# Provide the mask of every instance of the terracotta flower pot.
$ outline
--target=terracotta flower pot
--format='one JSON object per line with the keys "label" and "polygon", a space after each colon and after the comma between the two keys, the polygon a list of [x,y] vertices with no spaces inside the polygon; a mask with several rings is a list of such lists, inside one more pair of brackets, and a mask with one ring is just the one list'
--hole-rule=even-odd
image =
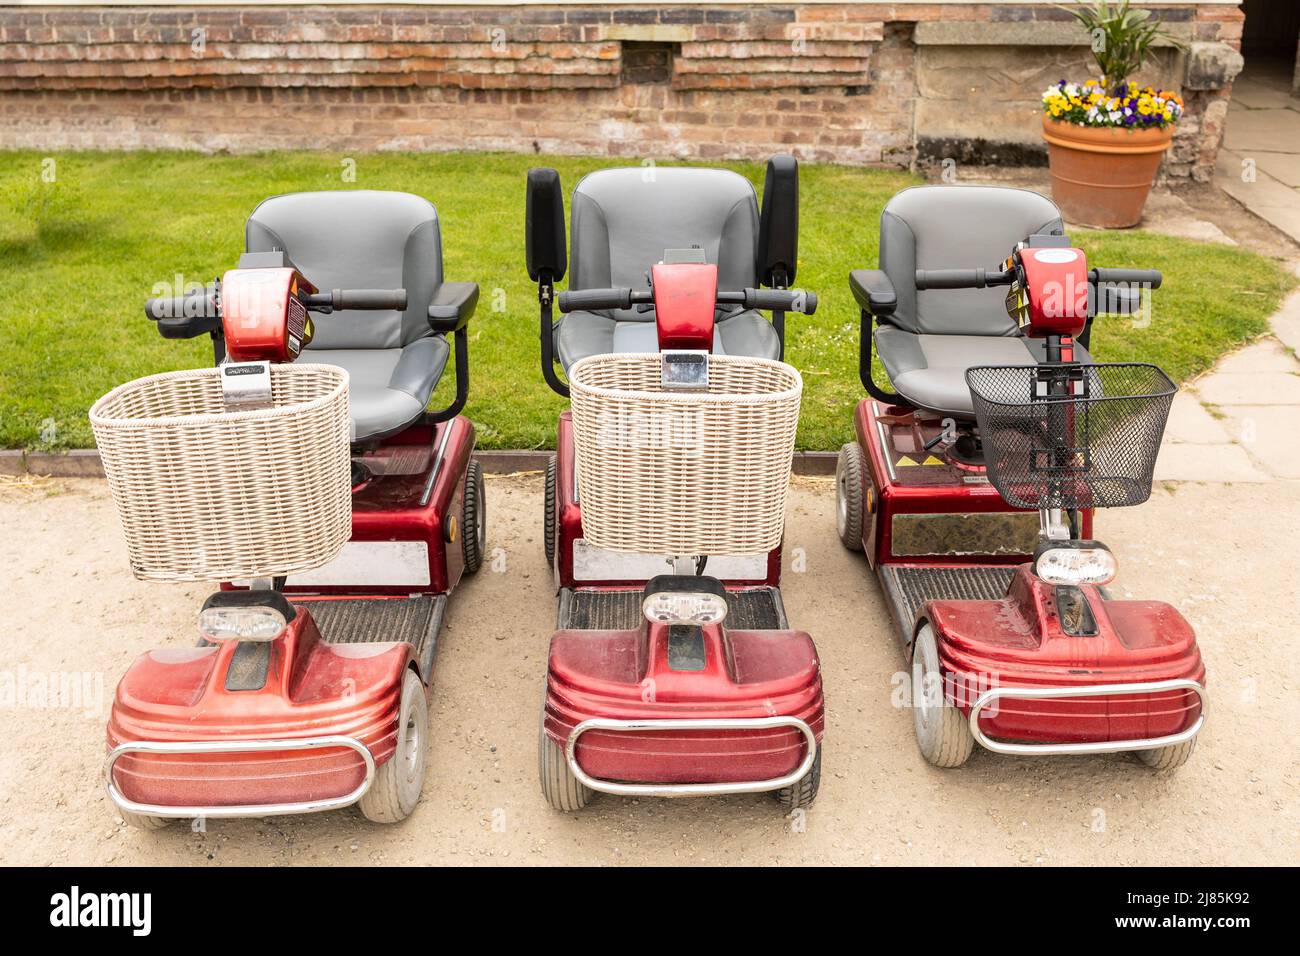
{"label": "terracotta flower pot", "polygon": [[1171,144],[1174,127],[1140,129],[1089,127],[1058,121],[1044,114],[1043,131],[1047,144],[1054,199],[1068,220],[1084,225],[1106,228],[1126,228],[1137,224],[1164,154]]}

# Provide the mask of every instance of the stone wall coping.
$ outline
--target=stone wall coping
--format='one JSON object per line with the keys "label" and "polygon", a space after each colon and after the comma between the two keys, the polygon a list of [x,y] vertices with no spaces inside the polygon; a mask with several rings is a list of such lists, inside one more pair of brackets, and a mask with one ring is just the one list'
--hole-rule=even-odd
{"label": "stone wall coping", "polygon": [[[475,6],[492,7],[601,6],[624,7],[695,6],[772,6],[855,5],[845,0],[705,0],[656,0],[652,2],[620,0],[403,0],[395,3],[390,0],[241,0],[168,0],[100,0],[93,2],[77,0],[0,0],[0,7],[76,7],[89,8],[114,7],[174,7],[207,6],[271,7],[298,6]],[[883,0],[866,5],[893,7],[951,5],[956,6],[1056,6],[1059,0]],[[1213,6],[1239,6],[1242,0],[1144,0],[1143,7],[1158,10],[1162,7]]]}
{"label": "stone wall coping", "polygon": [[[1090,37],[1074,21],[978,22],[931,21],[918,22],[913,36],[914,43],[920,46],[1088,46]],[[1164,25],[1165,32],[1177,40],[1187,43],[1193,39],[1193,24],[1186,22],[1171,22]],[[1153,46],[1172,46],[1169,40],[1161,38]]]}

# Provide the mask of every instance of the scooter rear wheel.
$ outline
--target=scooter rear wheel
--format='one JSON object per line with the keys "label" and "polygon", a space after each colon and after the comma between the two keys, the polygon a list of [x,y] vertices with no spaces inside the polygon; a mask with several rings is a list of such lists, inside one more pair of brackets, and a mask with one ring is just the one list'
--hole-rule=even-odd
{"label": "scooter rear wheel", "polygon": [[555,558],[556,538],[557,477],[557,460],[555,454],[548,457],[545,473],[545,488],[544,501],[545,513],[543,529],[545,554],[547,559],[548,566],[553,567]]}
{"label": "scooter rear wheel", "polygon": [[557,811],[572,812],[583,809],[590,801],[595,792],[577,780],[571,771],[562,748],[551,740],[545,730],[545,712],[539,730],[539,768],[541,789],[549,804]]}
{"label": "scooter rear wheel", "polygon": [[399,708],[397,749],[391,758],[377,769],[371,786],[358,802],[358,807],[367,820],[377,823],[394,823],[402,821],[412,813],[419,801],[426,770],[426,736],[428,717],[425,689],[419,677],[409,670],[404,674]]}
{"label": "scooter rear wheel", "polygon": [[486,508],[484,484],[480,463],[476,459],[471,461],[467,469],[464,494],[462,523],[464,570],[465,574],[475,574],[481,566],[486,544]]}
{"label": "scooter rear wheel", "polygon": [[819,743],[812,766],[806,774],[792,785],[773,792],[773,795],[786,813],[799,809],[805,809],[812,806],[818,794],[820,782],[822,750]]}
{"label": "scooter rear wheel", "polygon": [[973,749],[974,739],[965,716],[949,702],[944,694],[936,641],[932,626],[927,623],[919,631],[914,642],[912,656],[912,708],[914,728],[918,747],[928,762],[937,767],[956,768],[965,763]]}
{"label": "scooter rear wheel", "polygon": [[1175,770],[1187,762],[1195,749],[1196,737],[1179,744],[1149,750],[1135,751],[1136,755],[1143,764],[1156,771],[1163,772]]}
{"label": "scooter rear wheel", "polygon": [[863,488],[864,460],[861,446],[855,443],[842,445],[838,458],[836,473],[836,529],[842,543],[849,550],[862,552],[863,512]]}

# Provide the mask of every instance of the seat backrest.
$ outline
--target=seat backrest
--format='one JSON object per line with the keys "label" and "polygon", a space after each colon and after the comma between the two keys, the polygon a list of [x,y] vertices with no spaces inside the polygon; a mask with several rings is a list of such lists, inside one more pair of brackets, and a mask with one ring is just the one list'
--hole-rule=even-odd
{"label": "seat backrest", "polygon": [[323,291],[339,288],[368,289],[406,288],[409,302],[405,311],[344,311],[312,316],[316,331],[310,349],[397,349],[429,333],[428,307],[443,278],[439,223],[436,210],[427,200],[407,193],[389,191],[345,190],[285,194],[264,200],[252,213],[246,225],[246,251],[284,250],[305,277]]}
{"label": "seat backrest", "polygon": [[900,192],[889,201],[881,215],[880,264],[894,286],[898,299],[894,314],[885,321],[914,333],[1002,336],[1016,334],[1017,327],[1005,308],[1006,288],[918,291],[915,286],[916,269],[997,268],[1019,241],[1038,233],[1063,234],[1062,216],[1052,201],[1032,191],[1002,186],[916,186]]}
{"label": "seat backrest", "polygon": [[[661,260],[666,249],[701,246],[707,262],[718,264],[718,288],[731,290],[757,286],[758,202],[753,186],[745,177],[727,170],[673,167],[631,167],[602,170],[586,175],[574,189],[571,210],[571,289],[622,287],[644,290],[648,269]],[[633,310],[610,312],[622,320],[653,320],[653,313]]]}

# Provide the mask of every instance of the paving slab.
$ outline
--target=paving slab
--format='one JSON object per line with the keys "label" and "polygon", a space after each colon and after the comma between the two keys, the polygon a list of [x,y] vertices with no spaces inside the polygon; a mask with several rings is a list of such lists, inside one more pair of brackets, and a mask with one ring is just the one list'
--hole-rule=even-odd
{"label": "paving slab", "polygon": [[1231,427],[1237,440],[1250,456],[1262,464],[1274,477],[1300,479],[1300,410],[1283,406],[1235,406],[1224,410],[1231,418]]}
{"label": "paving slab", "polygon": [[1234,116],[1237,110],[1269,109],[1292,109],[1293,100],[1289,90],[1279,84],[1262,82],[1256,79],[1240,77],[1233,83],[1230,114]]}
{"label": "paving slab", "polygon": [[1210,414],[1200,402],[1195,391],[1184,389],[1175,394],[1164,435],[1164,441],[1204,444],[1227,443],[1233,441],[1220,421]]}
{"label": "paving slab", "polygon": [[1197,383],[1197,390],[1205,403],[1212,406],[1253,405],[1300,405],[1300,375],[1278,372],[1242,374],[1224,374],[1213,372]]}
{"label": "paving slab", "polygon": [[1286,372],[1295,373],[1300,372],[1300,362],[1277,340],[1269,338],[1252,344],[1225,357],[1215,365],[1213,373],[1225,373],[1232,374],[1251,373]]}
{"label": "paving slab", "polygon": [[1271,318],[1270,323],[1273,333],[1284,346],[1294,351],[1300,350],[1300,292],[1296,292],[1287,298],[1278,312]]}
{"label": "paving slab", "polygon": [[[1258,167],[1285,186],[1294,189],[1300,186],[1300,153],[1279,153],[1263,151],[1259,151],[1252,154],[1256,160]],[[1296,149],[1300,149],[1299,142]]]}
{"label": "paving slab", "polygon": [[1300,142],[1300,113],[1290,109],[1256,109],[1229,109],[1223,144],[1232,151],[1250,153],[1257,150],[1286,153],[1296,151]]}
{"label": "paving slab", "polygon": [[1300,243],[1300,190],[1291,189],[1258,167],[1258,155],[1251,157],[1256,161],[1255,180],[1248,183],[1242,180],[1244,154],[1228,149],[1221,149],[1218,156],[1215,183],[1233,198],[1240,202],[1252,213],[1263,219]]}
{"label": "paving slab", "polygon": [[1170,442],[1162,445],[1157,460],[1154,475],[1155,481],[1187,481],[1221,483],[1244,482],[1267,482],[1271,477],[1255,465],[1241,446],[1232,444],[1199,444]]}

